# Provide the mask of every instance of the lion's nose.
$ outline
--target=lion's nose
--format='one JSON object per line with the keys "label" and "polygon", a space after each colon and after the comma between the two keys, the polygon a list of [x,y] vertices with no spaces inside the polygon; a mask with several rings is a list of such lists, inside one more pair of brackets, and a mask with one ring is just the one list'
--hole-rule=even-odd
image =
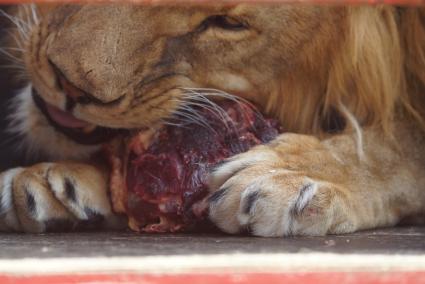
{"label": "lion's nose", "polygon": [[77,104],[86,105],[90,104],[99,105],[106,105],[117,104],[122,100],[123,96],[116,99],[112,101],[105,102],[97,98],[91,94],[79,88],[69,81],[63,73],[53,64],[52,64],[56,74],[58,84],[61,89],[67,97],[66,109],[69,111]]}

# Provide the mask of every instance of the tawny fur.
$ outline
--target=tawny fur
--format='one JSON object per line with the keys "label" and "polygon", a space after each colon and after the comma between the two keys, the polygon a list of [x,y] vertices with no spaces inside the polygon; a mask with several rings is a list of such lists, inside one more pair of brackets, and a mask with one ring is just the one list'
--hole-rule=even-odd
{"label": "tawny fur", "polygon": [[[132,128],[149,127],[168,118],[178,109],[183,100],[184,88],[212,88],[253,101],[264,111],[280,120],[286,131],[309,135],[284,134],[271,143],[235,157],[211,175],[211,191],[222,190],[223,196],[210,206],[210,218],[225,232],[236,233],[249,227],[253,234],[265,236],[314,235],[351,232],[361,229],[395,225],[406,216],[422,214],[425,199],[424,130],[425,41],[424,8],[418,7],[367,6],[255,5],[240,4],[233,6],[143,7],[126,5],[40,6],[36,8],[36,19],[31,25],[22,55],[30,83],[47,102],[63,109],[66,103],[66,95],[57,83],[58,70],[73,85],[96,98],[100,104],[76,105],[73,115],[94,124],[114,128]],[[52,157],[57,150],[57,158],[80,159],[95,150],[70,142],[43,145]],[[243,30],[230,30],[215,26],[204,27],[205,19],[215,15],[226,15],[248,25]],[[65,141],[66,137],[54,132],[52,126],[39,124],[24,130],[29,144],[41,141],[30,137],[49,132]],[[41,113],[28,110],[17,115],[21,121],[43,121]],[[345,122],[345,128],[331,133],[328,126],[337,120]],[[20,6],[15,15],[23,19],[30,9]],[[19,230],[40,231],[40,227],[21,226]],[[72,171],[74,180],[87,178]],[[18,173],[15,179],[17,184],[26,176]],[[93,192],[102,198],[107,189]],[[17,210],[26,210],[18,201]],[[57,166],[67,172],[66,167]]]}

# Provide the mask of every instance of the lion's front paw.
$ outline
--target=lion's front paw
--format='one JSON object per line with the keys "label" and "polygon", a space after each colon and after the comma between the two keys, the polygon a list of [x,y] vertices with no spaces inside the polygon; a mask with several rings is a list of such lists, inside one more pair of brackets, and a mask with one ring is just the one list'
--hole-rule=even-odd
{"label": "lion's front paw", "polygon": [[107,178],[96,168],[89,165],[73,163],[45,163],[26,168],[19,168],[6,171],[0,175],[0,231],[14,231],[37,232],[66,230],[82,228],[100,227],[111,221],[115,222],[116,218],[112,213],[107,192]]}
{"label": "lion's front paw", "polygon": [[210,175],[210,188],[215,191],[209,196],[210,208],[210,219],[222,230],[229,233],[237,233],[247,230],[257,236],[320,235],[337,232],[346,232],[354,230],[353,226],[344,215],[340,209],[344,206],[342,195],[343,190],[335,184],[317,178],[309,174],[311,167],[307,167],[307,163],[318,163],[309,159],[316,155],[300,155],[300,148],[310,153],[314,151],[317,155],[321,155],[318,142],[305,136],[299,136],[301,140],[298,140],[298,135],[283,135],[279,140],[269,145],[259,146],[246,153],[233,157],[215,169]]}

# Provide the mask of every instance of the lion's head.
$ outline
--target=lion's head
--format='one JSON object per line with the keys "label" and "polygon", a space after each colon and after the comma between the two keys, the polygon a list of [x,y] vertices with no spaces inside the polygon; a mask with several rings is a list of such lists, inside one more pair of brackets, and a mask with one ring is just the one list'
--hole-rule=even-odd
{"label": "lion's head", "polygon": [[[336,127],[334,122],[352,117],[362,126],[372,125],[380,127],[386,132],[391,132],[391,123],[399,105],[420,119],[420,114],[412,108],[411,97],[423,92],[425,56],[424,46],[425,35],[421,8],[399,8],[388,6],[364,6],[256,5],[241,4],[237,5],[182,6],[77,5],[21,6],[16,13],[17,32],[9,39],[10,44],[19,43],[24,50],[21,54],[33,91],[26,89],[26,97],[32,92],[39,107],[34,107],[32,101],[24,106],[21,98],[20,112],[26,112],[25,120],[38,120],[40,125],[34,123],[20,124],[20,131],[28,132],[38,144],[50,144],[52,134],[57,136],[56,143],[74,147],[67,156],[76,155],[75,148],[88,149],[71,141],[77,136],[90,136],[94,128],[119,129],[142,128],[166,121],[177,112],[189,119],[196,119],[190,108],[230,94],[253,101],[265,111],[279,118],[288,131],[307,133],[323,133]],[[53,134],[51,121],[62,134]],[[50,123],[40,113],[42,108]],[[344,123],[339,123],[336,128],[343,129]],[[58,149],[63,156],[68,151]]]}

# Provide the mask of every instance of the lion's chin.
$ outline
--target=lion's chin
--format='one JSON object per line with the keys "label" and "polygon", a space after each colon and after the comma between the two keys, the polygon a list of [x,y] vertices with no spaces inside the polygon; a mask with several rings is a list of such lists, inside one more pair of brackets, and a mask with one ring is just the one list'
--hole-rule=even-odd
{"label": "lion's chin", "polygon": [[128,132],[128,130],[122,129],[114,129],[95,125],[77,118],[72,113],[61,110],[56,107],[49,104],[45,101],[42,98],[35,89],[32,89],[32,96],[35,104],[54,128],[72,140],[83,145],[94,145],[106,143],[117,135]]}

